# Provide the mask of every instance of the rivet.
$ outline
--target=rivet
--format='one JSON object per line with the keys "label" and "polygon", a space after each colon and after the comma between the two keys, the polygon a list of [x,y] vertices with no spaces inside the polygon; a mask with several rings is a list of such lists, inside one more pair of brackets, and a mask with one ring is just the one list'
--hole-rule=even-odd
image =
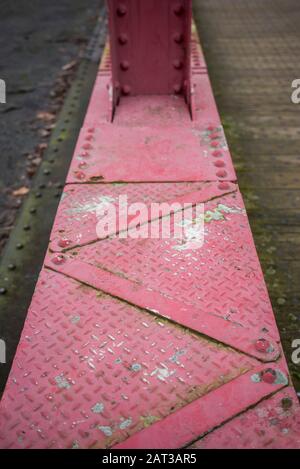
{"label": "rivet", "polygon": [[178,44],[182,43],[184,39],[184,37],[182,33],[175,33],[173,37],[174,38],[174,42]]}
{"label": "rivet", "polygon": [[178,69],[182,69],[183,65],[183,62],[181,60],[177,59],[173,61],[173,64],[174,68],[180,70]]}
{"label": "rivet", "polygon": [[129,62],[126,60],[122,61],[120,64],[120,68],[125,71],[129,69]]}
{"label": "rivet", "polygon": [[220,171],[217,171],[216,175],[218,176],[216,177],[225,178],[227,176],[227,172],[224,170],[219,170]]}
{"label": "rivet", "polygon": [[3,287],[1,287],[0,290],[0,295],[3,295],[7,293],[7,289]]}
{"label": "rivet", "polygon": [[38,192],[35,194],[36,199],[37,198],[41,198],[42,197],[42,193]]}
{"label": "rivet", "polygon": [[70,239],[66,238],[61,238],[58,243],[59,246],[63,248],[65,248],[71,245],[72,241]]}
{"label": "rivet", "polygon": [[179,94],[180,93],[182,89],[182,85],[178,83],[179,84],[175,84],[173,88],[174,92],[177,94]]}
{"label": "rivet", "polygon": [[217,133],[211,133],[210,135],[210,139],[215,140],[213,139],[217,139],[221,136]]}
{"label": "rivet", "polygon": [[82,180],[85,179],[85,173],[81,171],[76,171],[75,174],[76,179]]}
{"label": "rivet", "polygon": [[25,230],[23,231],[29,231],[31,229],[30,225],[24,225],[23,229]]}
{"label": "rivet", "polygon": [[35,214],[37,211],[38,210],[34,207],[30,209],[30,213],[33,214]]}
{"label": "rivet", "polygon": [[43,189],[47,186],[43,183],[39,185],[39,189]]}
{"label": "rivet", "polygon": [[79,169],[83,169],[87,167],[88,166],[86,162],[83,161],[79,163],[78,167]]}
{"label": "rivet", "polygon": [[123,33],[121,34],[120,34],[118,39],[120,44],[123,45],[127,44],[128,40],[128,38],[127,34]]}
{"label": "rivet", "polygon": [[125,5],[122,4],[118,6],[117,11],[117,15],[121,17],[125,15],[126,15],[127,11],[127,9]]}
{"label": "rivet", "polygon": [[23,249],[24,245],[22,243],[18,243],[16,246],[17,249],[19,250]]}
{"label": "rivet", "polygon": [[93,136],[90,134],[88,134],[85,138],[86,141],[90,141],[93,140]]}
{"label": "rivet", "polygon": [[129,85],[124,85],[122,88],[122,93],[125,95],[129,95],[131,91],[131,89]]}
{"label": "rivet", "polygon": [[182,14],[184,10],[184,8],[182,4],[180,4],[176,5],[173,9],[173,11],[177,16],[178,14],[178,16]]}
{"label": "rivet", "polygon": [[52,259],[52,263],[56,264],[54,265],[59,265],[63,264],[66,260],[64,256],[62,254],[59,254],[55,255]]}
{"label": "rivet", "polygon": [[215,147],[219,147],[220,146],[220,142],[215,140],[213,141],[212,141],[210,145],[215,148]]}
{"label": "rivet", "polygon": [[220,150],[216,150],[212,152],[212,155],[215,157],[219,157],[223,156],[222,151]]}
{"label": "rivet", "polygon": [[276,371],[270,368],[267,369],[261,372],[261,379],[265,382],[269,384],[273,384],[275,381],[277,377]]}
{"label": "rivet", "polygon": [[16,269],[16,265],[11,263],[11,264],[8,265],[8,269],[12,271]]}
{"label": "rivet", "polygon": [[221,190],[229,190],[230,188],[229,184],[226,182],[221,182],[220,184],[219,182],[218,188]]}
{"label": "rivet", "polygon": [[215,127],[213,125],[209,125],[207,128],[207,131],[211,132],[215,130]]}
{"label": "rivet", "polygon": [[219,167],[224,167],[225,165],[224,161],[220,160],[218,160],[214,162],[214,166]]}
{"label": "rivet", "polygon": [[263,353],[267,353],[269,349],[270,350],[271,346],[270,342],[267,339],[261,338],[256,341],[255,346],[256,350]]}
{"label": "rivet", "polygon": [[80,157],[83,157],[84,158],[89,156],[89,152],[85,151],[82,151],[80,155]]}
{"label": "rivet", "polygon": [[42,172],[46,175],[50,175],[50,173],[51,173],[49,169],[46,169]]}
{"label": "rivet", "polygon": [[95,132],[95,128],[93,127],[90,128],[86,131],[89,133],[94,133]]}
{"label": "rivet", "polygon": [[88,150],[92,149],[92,145],[90,143],[86,143],[83,145],[83,149]]}

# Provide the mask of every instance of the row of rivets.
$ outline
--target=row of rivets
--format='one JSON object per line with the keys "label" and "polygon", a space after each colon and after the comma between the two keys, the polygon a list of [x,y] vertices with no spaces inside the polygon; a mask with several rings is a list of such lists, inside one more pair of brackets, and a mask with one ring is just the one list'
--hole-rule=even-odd
{"label": "row of rivets", "polygon": [[[223,152],[217,147],[220,147],[221,143],[219,140],[220,138],[219,129],[215,127],[211,125],[207,127],[207,132],[209,133],[210,145],[213,151],[212,152],[212,156],[216,158],[220,158],[223,157]],[[216,176],[221,179],[222,179],[226,178],[228,174],[225,168],[226,164],[222,159],[218,159],[213,163],[216,168]]]}
{"label": "row of rivets", "polygon": [[[119,18],[122,18],[126,16],[128,12],[126,5],[121,4],[117,6],[116,13]],[[177,16],[181,16],[184,12],[184,7],[182,3],[179,3],[173,7],[173,13]],[[118,41],[121,46],[123,46],[127,44],[129,40],[127,33],[121,33],[118,37]],[[176,32],[173,37],[174,42],[177,44],[182,44],[184,40],[184,36],[181,32]],[[175,70],[180,70],[184,67],[183,61],[179,59],[175,59],[173,62],[173,66]],[[128,60],[122,60],[120,63],[120,69],[125,72],[130,69],[130,64]],[[131,94],[131,88],[127,83],[121,87],[122,94],[127,96]],[[179,83],[175,83],[173,87],[174,94],[179,94],[182,90],[182,85]]]}
{"label": "row of rivets", "polygon": [[[93,148],[93,146],[91,142],[94,138],[93,133],[94,135],[95,129],[96,128],[92,127],[88,129],[84,139],[85,141],[81,148],[82,148],[80,155],[81,158],[87,158],[90,156],[90,152]],[[84,161],[80,161],[78,165],[78,169],[74,171],[74,174],[77,180],[84,180],[86,176],[82,169],[86,169],[89,165]]]}

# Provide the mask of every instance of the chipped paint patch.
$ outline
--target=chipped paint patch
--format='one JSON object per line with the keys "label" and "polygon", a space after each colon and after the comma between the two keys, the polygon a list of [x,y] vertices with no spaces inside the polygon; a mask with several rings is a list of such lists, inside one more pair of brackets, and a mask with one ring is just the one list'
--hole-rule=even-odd
{"label": "chipped paint patch", "polygon": [[122,431],[123,430],[129,427],[132,423],[132,419],[130,418],[124,420],[120,423],[119,427]]}
{"label": "chipped paint patch", "polygon": [[55,380],[57,384],[60,389],[68,389],[72,386],[71,385],[69,382],[63,375],[58,375],[60,376],[55,377]]}
{"label": "chipped paint patch", "polygon": [[135,372],[141,371],[142,367],[140,364],[136,363],[135,363],[131,366],[131,370]]}
{"label": "chipped paint patch", "polygon": [[102,403],[96,403],[91,409],[93,413],[98,414],[102,413],[104,410],[104,404]]}
{"label": "chipped paint patch", "polygon": [[77,324],[80,320],[80,316],[78,315],[74,316],[72,316],[70,320],[72,324]]}
{"label": "chipped paint patch", "polygon": [[151,373],[151,377],[152,376],[156,375],[159,380],[164,381],[168,378],[175,374],[176,372],[175,370],[171,371],[166,367],[164,368],[157,368]]}
{"label": "chipped paint patch", "polygon": [[95,197],[91,198],[88,202],[84,203],[80,203],[76,206],[67,210],[66,209],[66,214],[71,215],[73,215],[83,213],[89,213],[93,212],[98,213],[103,213],[108,205],[115,202],[115,198],[114,198],[110,196],[101,195],[103,196]]}
{"label": "chipped paint patch", "polygon": [[185,354],[186,352],[187,351],[183,349],[181,350],[176,351],[174,355],[172,357],[171,356],[169,360],[174,363],[179,364],[180,364],[179,359],[179,357]]}
{"label": "chipped paint patch", "polygon": [[104,435],[109,437],[113,435],[113,431],[111,427],[109,426],[99,426],[97,427],[103,434],[104,432]]}

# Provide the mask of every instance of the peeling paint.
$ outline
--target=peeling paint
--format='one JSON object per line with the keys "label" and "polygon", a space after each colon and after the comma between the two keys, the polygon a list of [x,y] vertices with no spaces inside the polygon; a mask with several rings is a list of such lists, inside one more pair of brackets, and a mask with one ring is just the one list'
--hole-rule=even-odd
{"label": "peeling paint", "polygon": [[129,427],[132,423],[132,419],[130,418],[124,420],[120,423],[119,427],[122,431],[123,430]]}
{"label": "peeling paint", "polygon": [[91,408],[93,409],[91,409],[93,413],[98,414],[102,413],[104,410],[104,404],[102,403],[97,403]]}
{"label": "peeling paint", "polygon": [[97,428],[107,436],[109,437],[113,435],[113,431],[111,427],[109,426],[98,426]]}
{"label": "peeling paint", "polygon": [[72,386],[71,385],[68,381],[63,375],[58,375],[60,376],[55,377],[55,380],[59,388],[64,389],[68,389]]}

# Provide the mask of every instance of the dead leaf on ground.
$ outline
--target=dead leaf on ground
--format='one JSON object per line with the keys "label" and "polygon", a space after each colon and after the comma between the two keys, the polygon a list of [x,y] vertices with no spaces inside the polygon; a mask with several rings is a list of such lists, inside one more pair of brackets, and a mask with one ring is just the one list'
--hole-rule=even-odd
{"label": "dead leaf on ground", "polygon": [[44,121],[49,122],[53,121],[55,118],[55,114],[49,112],[45,112],[41,111],[42,112],[38,112],[36,116],[37,118]]}
{"label": "dead leaf on ground", "polygon": [[27,194],[28,194],[29,190],[29,188],[24,186],[18,189],[14,190],[12,194],[16,197],[23,196]]}
{"label": "dead leaf on ground", "polygon": [[72,61],[62,67],[62,70],[65,71],[69,70],[75,67],[77,63],[77,61],[75,60]]}

